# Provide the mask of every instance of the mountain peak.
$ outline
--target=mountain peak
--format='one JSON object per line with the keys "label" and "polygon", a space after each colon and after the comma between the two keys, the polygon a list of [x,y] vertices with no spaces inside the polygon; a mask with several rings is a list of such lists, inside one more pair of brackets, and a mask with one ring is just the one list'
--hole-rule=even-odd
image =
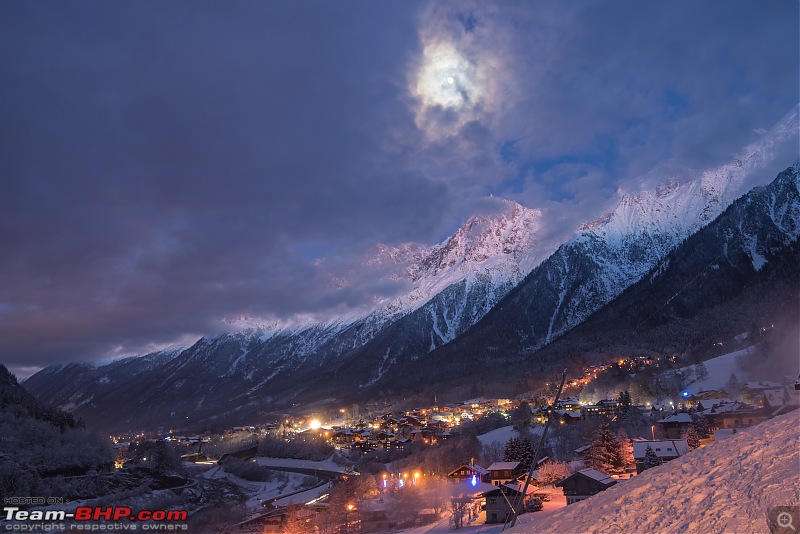
{"label": "mountain peak", "polygon": [[409,263],[407,271],[410,278],[416,282],[424,277],[435,276],[449,270],[469,271],[477,269],[489,268],[498,263],[511,262],[519,265],[524,269],[534,267],[528,263],[535,260],[531,257],[536,247],[541,226],[542,211],[527,208],[515,202],[502,200],[501,209],[495,212],[481,213],[472,216],[451,236],[438,244],[419,251]]}

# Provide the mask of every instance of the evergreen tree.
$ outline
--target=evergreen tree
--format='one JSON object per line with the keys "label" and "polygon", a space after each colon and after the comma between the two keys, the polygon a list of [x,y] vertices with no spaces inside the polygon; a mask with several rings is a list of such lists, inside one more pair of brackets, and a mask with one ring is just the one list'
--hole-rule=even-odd
{"label": "evergreen tree", "polygon": [[513,425],[514,429],[519,430],[529,426],[532,418],[531,406],[526,401],[522,401],[519,406],[511,411],[509,415],[509,420]]}
{"label": "evergreen tree", "polygon": [[725,391],[730,395],[734,397],[738,396],[740,393],[743,385],[739,379],[734,372],[732,372],[725,386]]}
{"label": "evergreen tree", "polygon": [[602,471],[608,474],[616,474],[624,472],[623,461],[620,452],[620,445],[618,439],[611,430],[607,420],[603,419],[599,427],[593,435],[588,459],[592,468]]}
{"label": "evergreen tree", "polygon": [[626,413],[631,406],[632,402],[631,396],[628,390],[623,391],[619,392],[618,401],[620,405],[620,409],[622,413]]}
{"label": "evergreen tree", "polygon": [[617,468],[619,471],[624,473],[630,469],[635,467],[635,461],[632,444],[624,428],[620,428],[617,433],[616,437],[619,445],[619,464]]}
{"label": "evergreen tree", "polygon": [[503,454],[503,462],[520,462],[525,469],[529,469],[534,459],[535,452],[534,447],[530,440],[524,437],[518,438],[512,437],[507,442]]}
{"label": "evergreen tree", "polygon": [[661,465],[661,460],[659,459],[649,444],[646,449],[643,464],[643,471],[656,466]]}
{"label": "evergreen tree", "polygon": [[700,443],[700,439],[697,430],[694,425],[689,425],[684,432],[683,437],[686,441],[690,449],[695,449],[699,447]]}
{"label": "evergreen tree", "polygon": [[704,362],[700,362],[695,369],[697,380],[704,380],[708,378],[709,374],[706,366]]}
{"label": "evergreen tree", "polygon": [[707,419],[699,414],[695,413],[691,415],[692,421],[692,425],[697,433],[698,439],[707,439],[710,437],[711,433],[708,427]]}

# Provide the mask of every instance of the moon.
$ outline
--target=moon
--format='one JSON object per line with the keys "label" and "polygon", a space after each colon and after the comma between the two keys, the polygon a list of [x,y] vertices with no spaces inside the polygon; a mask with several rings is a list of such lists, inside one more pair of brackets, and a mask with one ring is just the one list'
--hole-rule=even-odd
{"label": "moon", "polygon": [[466,111],[475,100],[479,98],[481,92],[476,80],[476,70],[474,65],[461,54],[453,44],[445,42],[426,44],[412,91],[424,107],[438,107],[460,111]]}

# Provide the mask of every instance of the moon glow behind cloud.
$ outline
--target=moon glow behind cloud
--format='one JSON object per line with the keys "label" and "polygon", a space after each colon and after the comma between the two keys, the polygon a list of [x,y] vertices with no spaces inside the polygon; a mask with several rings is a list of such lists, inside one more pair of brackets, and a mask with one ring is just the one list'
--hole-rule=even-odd
{"label": "moon glow behind cloud", "polygon": [[[461,125],[475,117],[482,104],[484,97],[484,89],[481,84],[477,65],[462,55],[453,43],[443,42],[432,42],[425,45],[420,66],[413,81],[411,92],[419,104],[416,119],[417,126],[433,137],[453,134]],[[448,116],[450,120],[442,121],[435,118],[442,114]],[[442,128],[442,122],[447,122],[446,128]]]}

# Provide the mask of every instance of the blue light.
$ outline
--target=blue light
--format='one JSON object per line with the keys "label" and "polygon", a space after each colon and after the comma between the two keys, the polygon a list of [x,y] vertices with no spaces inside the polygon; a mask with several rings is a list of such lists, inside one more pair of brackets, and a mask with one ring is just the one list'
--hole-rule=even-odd
{"label": "blue light", "polygon": [[688,397],[689,395],[688,391],[684,391],[681,393],[684,398]]}
{"label": "blue light", "polygon": [[399,479],[399,487],[403,487],[404,485],[404,481],[401,477],[401,479]]}
{"label": "blue light", "polygon": [[477,476],[473,474],[471,480],[471,484],[473,487],[477,486]]}

